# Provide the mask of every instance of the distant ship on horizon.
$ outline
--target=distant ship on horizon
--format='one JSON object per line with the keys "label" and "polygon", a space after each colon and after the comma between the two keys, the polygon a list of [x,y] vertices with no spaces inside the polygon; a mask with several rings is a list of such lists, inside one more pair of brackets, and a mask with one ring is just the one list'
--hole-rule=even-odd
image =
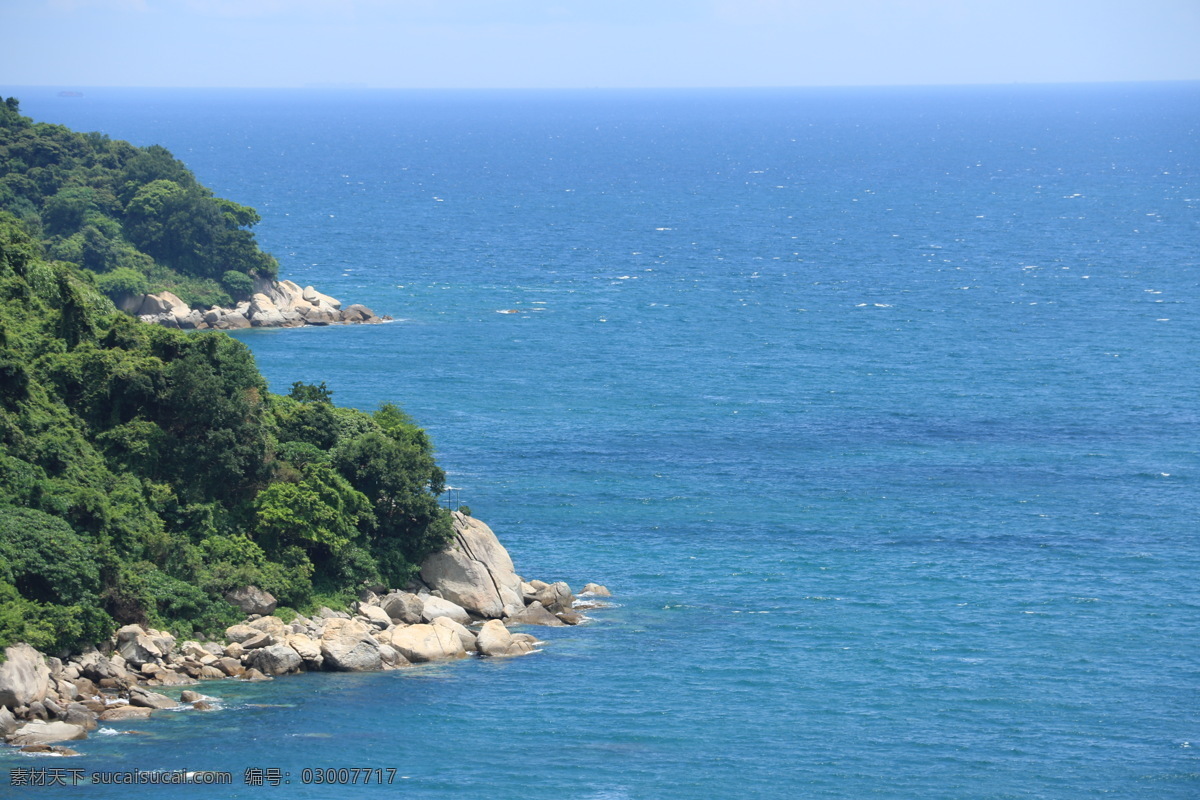
{"label": "distant ship on horizon", "polygon": [[72,98],[83,97],[83,92],[65,90],[58,92],[58,97],[68,97]]}

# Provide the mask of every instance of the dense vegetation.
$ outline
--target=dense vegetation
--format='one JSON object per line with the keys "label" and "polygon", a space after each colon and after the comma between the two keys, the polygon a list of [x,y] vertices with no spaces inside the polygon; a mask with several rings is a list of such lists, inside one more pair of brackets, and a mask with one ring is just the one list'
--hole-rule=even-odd
{"label": "dense vegetation", "polygon": [[160,146],[140,148],[98,133],[81,134],[57,125],[36,123],[20,114],[17,99],[9,98],[0,105],[0,208],[16,216],[30,235],[40,241],[48,258],[68,262],[85,271],[101,291],[113,296],[169,289],[192,306],[231,305],[231,300],[248,298],[255,277],[274,278],[278,263],[258,248],[250,228],[260,220],[255,210],[212,195],[181,162]]}
{"label": "dense vegetation", "polygon": [[[152,277],[163,261],[189,252],[199,260],[168,262],[203,275],[207,256],[225,246],[201,235],[209,217],[177,223],[144,210],[171,206],[220,209],[219,215],[243,213],[208,195],[168,153],[22,121],[11,102],[5,109],[0,161],[8,165],[0,185],[4,204],[24,209],[22,217],[0,210],[0,646],[19,639],[55,653],[101,640],[118,624],[145,622],[187,635],[216,632],[240,615],[222,596],[231,589],[254,583],[296,610],[348,601],[365,584],[403,585],[423,557],[450,538],[450,516],[436,504],[444,482],[426,434],[396,407],[387,405],[372,414],[334,406],[327,387],[296,384],[288,396],[271,395],[245,346],[221,332],[188,333],[142,323],[115,310],[102,291],[104,277],[125,268]],[[255,249],[251,263],[266,265],[269,260]]]}

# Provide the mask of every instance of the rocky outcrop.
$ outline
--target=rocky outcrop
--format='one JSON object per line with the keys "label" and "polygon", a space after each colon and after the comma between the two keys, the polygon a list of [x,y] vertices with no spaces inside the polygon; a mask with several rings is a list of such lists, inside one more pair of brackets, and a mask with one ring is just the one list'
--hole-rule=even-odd
{"label": "rocky outcrop", "polygon": [[431,555],[421,564],[420,577],[427,586],[479,618],[498,619],[515,615],[524,610],[525,604],[521,591],[521,579],[516,574],[509,554],[486,524],[458,512],[453,512],[454,538],[446,549]]}
{"label": "rocky outcrop", "polygon": [[[82,738],[100,722],[121,722],[194,709],[219,710],[220,700],[175,688],[210,679],[266,680],[304,670],[363,671],[404,668],[411,664],[461,659],[472,653],[493,658],[535,653],[540,643],[530,634],[510,631],[508,625],[560,626],[585,621],[577,610],[604,605],[591,600],[577,604],[568,584],[523,580],[514,570],[511,558],[488,526],[466,515],[455,513],[453,542],[422,564],[421,576],[402,591],[366,590],[348,612],[321,608],[311,617],[273,617],[274,598],[250,585],[226,597],[250,616],[225,631],[225,642],[178,641],[168,633],[136,625],[123,626],[104,646],[67,659],[47,658],[25,644],[9,647],[0,669],[0,736],[9,743],[26,742],[35,747],[51,747],[52,742]],[[597,584],[588,584],[580,594],[607,596]]]}
{"label": "rocky outcrop", "polygon": [[303,288],[291,281],[275,281],[260,278],[255,280],[253,293],[250,300],[240,302],[229,308],[214,306],[206,310],[190,307],[170,291],[119,298],[119,307],[149,323],[190,330],[234,330],[255,327],[281,327],[320,326],[338,324],[370,324],[391,320],[389,316],[379,317],[366,306],[355,304],[343,309],[341,302],[308,286]]}

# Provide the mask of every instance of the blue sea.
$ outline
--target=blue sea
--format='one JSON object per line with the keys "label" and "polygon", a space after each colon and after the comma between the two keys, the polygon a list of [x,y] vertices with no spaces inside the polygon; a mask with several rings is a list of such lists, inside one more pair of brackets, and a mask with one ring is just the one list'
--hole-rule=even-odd
{"label": "blue sea", "polygon": [[[282,276],[396,318],[390,325],[242,332],[274,390],[324,380],[342,405],[400,404],[428,430],[461,500],[498,532],[524,577],[608,584],[616,604],[579,628],[545,630],[541,654],[366,675],[307,675],[260,685],[215,682],[203,688],[224,700],[220,712],[164,714],[78,742],[79,758],[49,761],[0,753],[0,769],[229,770],[233,786],[143,788],[156,797],[702,799],[1200,798],[1200,83],[1106,85],[706,91],[481,92],[113,90],[6,89],[32,118],[169,148],[218,194],[259,209],[258,241],[282,263]],[[391,786],[311,784],[304,769],[396,769]],[[12,796],[127,797],[129,789],[92,785],[69,790],[4,788]],[[290,785],[246,785],[247,770],[267,770]]]}

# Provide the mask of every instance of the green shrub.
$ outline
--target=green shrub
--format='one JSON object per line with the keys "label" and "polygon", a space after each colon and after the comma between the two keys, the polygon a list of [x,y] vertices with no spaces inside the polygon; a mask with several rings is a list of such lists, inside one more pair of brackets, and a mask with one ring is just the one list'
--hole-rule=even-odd
{"label": "green shrub", "polygon": [[117,297],[121,295],[142,295],[148,293],[149,283],[145,274],[129,267],[117,267],[109,272],[98,274],[96,278],[97,286],[100,291],[111,297]]}
{"label": "green shrub", "polygon": [[229,270],[224,273],[221,279],[221,283],[232,298],[236,300],[244,300],[249,299],[254,287],[254,280],[246,273]]}

